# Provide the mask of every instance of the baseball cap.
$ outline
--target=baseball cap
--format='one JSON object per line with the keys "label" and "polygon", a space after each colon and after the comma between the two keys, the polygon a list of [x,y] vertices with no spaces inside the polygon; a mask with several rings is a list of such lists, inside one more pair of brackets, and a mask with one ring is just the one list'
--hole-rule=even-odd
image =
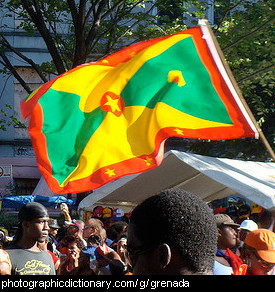
{"label": "baseball cap", "polygon": [[60,225],[59,227],[58,223],[56,219],[50,219],[48,224],[49,226],[50,227],[56,229],[60,229]]}
{"label": "baseball cap", "polygon": [[113,220],[117,221],[121,220],[121,219],[124,215],[124,213],[122,209],[120,208],[116,208],[113,213]]}
{"label": "baseball cap", "polygon": [[102,217],[103,209],[105,209],[101,206],[98,206],[94,208],[93,211],[93,215],[92,217],[100,218]]}
{"label": "baseball cap", "polygon": [[229,215],[225,214],[216,214],[215,216],[214,214],[216,221],[217,227],[219,227],[223,225],[226,225],[239,227],[240,225],[235,223],[231,217]]}
{"label": "baseball cap", "polygon": [[239,228],[240,229],[244,229],[249,231],[253,231],[258,229],[258,225],[252,220],[244,220],[241,224]]}
{"label": "baseball cap", "polygon": [[271,263],[275,263],[275,233],[269,230],[265,229],[256,229],[258,230],[251,231],[247,236],[245,240],[245,244],[255,249],[260,257],[265,261]]}
{"label": "baseball cap", "polygon": [[103,209],[102,216],[104,218],[111,218],[112,216],[112,209],[108,207],[106,207]]}

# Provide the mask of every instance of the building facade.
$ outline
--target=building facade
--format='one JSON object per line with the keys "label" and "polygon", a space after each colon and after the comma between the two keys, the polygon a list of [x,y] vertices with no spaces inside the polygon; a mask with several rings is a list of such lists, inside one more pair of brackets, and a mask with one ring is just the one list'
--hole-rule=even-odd
{"label": "building facade", "polygon": [[[40,172],[37,167],[36,160],[27,129],[10,123],[12,122],[12,117],[14,117],[27,126],[27,122],[22,119],[20,111],[20,101],[28,95],[28,94],[15,78],[2,72],[3,66],[0,62],[0,127],[0,195],[13,194],[22,195],[31,194],[41,176]],[[0,32],[9,43],[17,50],[38,64],[51,60],[45,44],[42,38],[39,34],[29,35],[23,30],[18,28],[21,20],[16,18],[16,13],[11,14],[9,11],[0,10]],[[41,84],[41,80],[31,68],[11,50],[6,50],[5,53],[11,63],[33,91]]]}

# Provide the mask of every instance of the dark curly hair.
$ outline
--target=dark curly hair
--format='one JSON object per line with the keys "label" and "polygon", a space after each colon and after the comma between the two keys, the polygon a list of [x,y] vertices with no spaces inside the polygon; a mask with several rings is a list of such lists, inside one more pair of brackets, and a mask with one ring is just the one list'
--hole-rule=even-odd
{"label": "dark curly hair", "polygon": [[130,218],[130,222],[134,227],[137,238],[146,246],[156,246],[159,244],[166,243],[178,249],[188,265],[186,267],[190,272],[199,274],[207,273],[211,273],[213,269],[214,260],[217,244],[217,233],[216,222],[214,217],[206,203],[197,196],[182,190],[168,189],[148,198],[134,209]]}

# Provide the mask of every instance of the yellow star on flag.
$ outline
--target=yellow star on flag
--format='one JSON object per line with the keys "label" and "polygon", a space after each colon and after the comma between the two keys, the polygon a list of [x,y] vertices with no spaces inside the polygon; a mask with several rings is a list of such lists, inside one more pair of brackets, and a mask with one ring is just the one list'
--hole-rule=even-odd
{"label": "yellow star on flag", "polygon": [[183,130],[177,128],[177,129],[174,130],[176,133],[183,136],[184,135]]}
{"label": "yellow star on flag", "polygon": [[115,174],[115,170],[114,169],[110,169],[108,167],[105,173],[106,174],[110,177],[117,175]]}
{"label": "yellow star on flag", "polygon": [[114,99],[108,95],[106,95],[106,97],[108,101],[103,105],[108,106],[112,107],[111,108],[112,113],[113,112],[118,111],[120,112],[121,110],[118,104],[119,99]]}

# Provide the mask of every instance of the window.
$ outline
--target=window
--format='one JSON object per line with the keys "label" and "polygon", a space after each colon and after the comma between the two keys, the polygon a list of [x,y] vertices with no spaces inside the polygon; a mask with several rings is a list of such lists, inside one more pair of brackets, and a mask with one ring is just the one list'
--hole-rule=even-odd
{"label": "window", "polygon": [[[22,99],[27,98],[28,94],[21,85],[15,78],[14,81],[14,117],[16,118],[22,123],[26,125],[26,128],[19,127],[15,127],[14,138],[17,139],[29,139],[29,137],[27,129],[27,124],[26,120],[23,120],[20,109],[20,103]],[[37,73],[30,67],[17,67],[16,69],[19,74],[32,90],[36,90],[39,86],[43,84],[43,83]]]}
{"label": "window", "polygon": [[31,179],[17,178],[19,179],[14,179],[15,184],[14,186],[14,190],[16,195],[31,195],[33,192],[35,188],[39,181],[39,179]]}

